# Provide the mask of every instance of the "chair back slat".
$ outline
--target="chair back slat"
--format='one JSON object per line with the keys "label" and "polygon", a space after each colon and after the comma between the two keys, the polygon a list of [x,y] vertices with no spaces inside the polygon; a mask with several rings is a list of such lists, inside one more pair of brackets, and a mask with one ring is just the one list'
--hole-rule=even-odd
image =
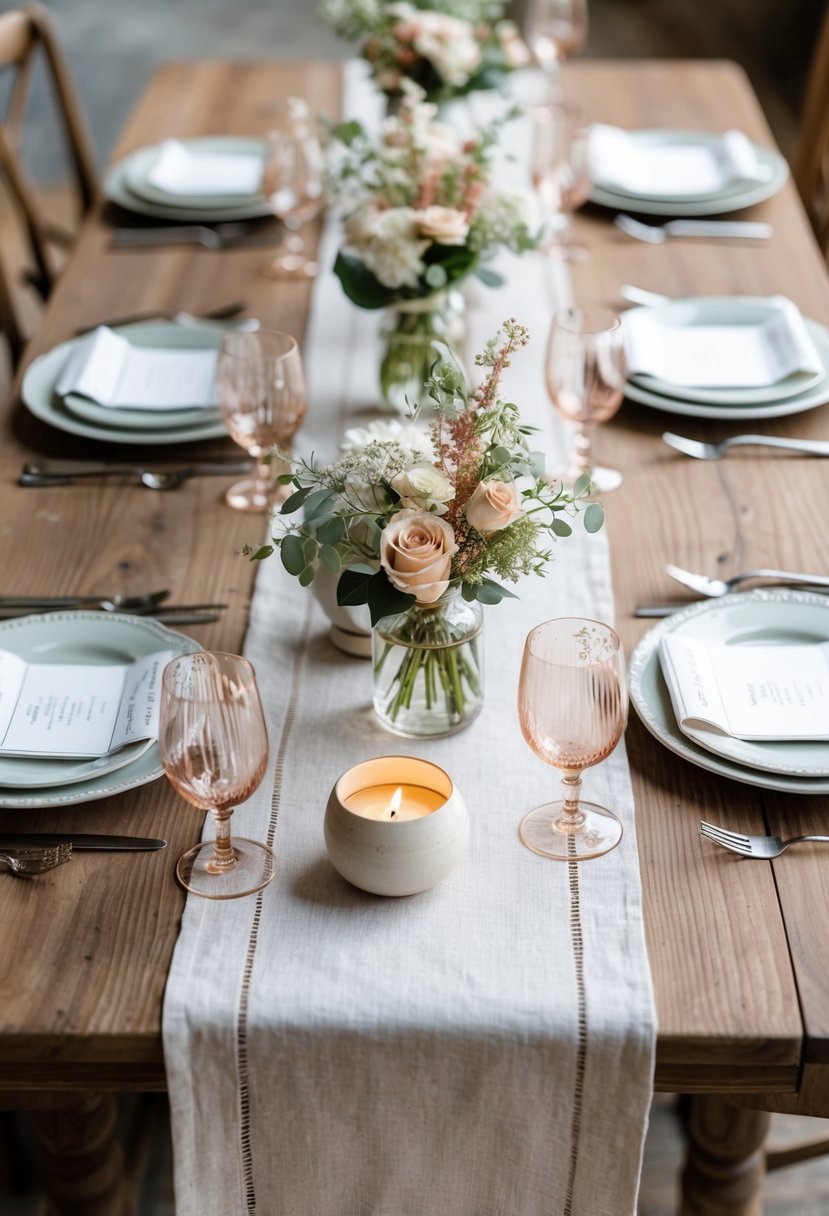
{"label": "chair back slat", "polygon": [[801,134],[795,169],[795,181],[814,231],[824,256],[829,255],[829,8],[821,29],[809,74],[805,96]]}
{"label": "chair back slat", "polygon": [[[89,210],[97,196],[97,181],[91,140],[82,112],[78,96],[57,38],[52,18],[47,9],[37,2],[0,15],[0,73],[10,71],[15,73],[4,116],[0,120],[0,168],[26,237],[32,266],[24,275],[45,299],[54,284],[56,271],[52,245],[57,229],[43,214],[37,191],[23,163],[24,124],[34,64],[39,56],[44,61],[63,129],[81,216]],[[14,358],[22,347],[21,330],[7,276],[0,264],[0,327],[6,335]]]}

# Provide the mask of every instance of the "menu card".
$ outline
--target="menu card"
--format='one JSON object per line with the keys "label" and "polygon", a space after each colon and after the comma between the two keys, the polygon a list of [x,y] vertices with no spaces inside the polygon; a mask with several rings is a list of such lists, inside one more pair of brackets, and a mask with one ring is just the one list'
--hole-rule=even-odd
{"label": "menu card", "polygon": [[829,741],[829,642],[798,645],[715,645],[682,634],[666,634],[660,642],[659,657],[679,726],[712,728],[734,738],[759,741]]}
{"label": "menu card", "polygon": [[214,348],[157,348],[132,345],[127,339],[105,326],[101,326],[73,344],[55,386],[55,392],[60,397],[72,394],[86,397],[102,405],[120,409],[162,410],[187,408],[213,409],[217,406],[216,371],[218,352]]}
{"label": "menu card", "polygon": [[773,306],[769,316],[755,323],[725,325],[695,324],[699,306],[692,302],[655,308],[636,309],[625,314],[623,324],[628,370],[633,374],[649,375],[678,386],[724,388],[746,388],[772,385],[797,372],[821,373],[823,365],[797,306],[785,297],[774,297],[764,302]]}
{"label": "menu card", "polygon": [[592,178],[597,184],[643,197],[679,197],[713,193],[736,181],[764,181],[769,179],[772,170],[758,161],[754,147],[742,131],[730,130],[718,139],[697,143],[645,143],[639,135],[609,125],[595,124],[590,128],[589,153]]}
{"label": "menu card", "polygon": [[158,737],[159,693],[163,669],[174,656],[174,651],[160,651],[123,665],[30,664],[12,652],[0,650],[0,755],[57,758],[97,758],[115,752],[129,743]]}
{"label": "menu card", "polygon": [[175,195],[189,194],[250,196],[259,194],[263,170],[263,156],[255,153],[230,152],[194,153],[177,140],[169,139],[162,144],[160,154],[147,175],[148,182],[167,193]]}

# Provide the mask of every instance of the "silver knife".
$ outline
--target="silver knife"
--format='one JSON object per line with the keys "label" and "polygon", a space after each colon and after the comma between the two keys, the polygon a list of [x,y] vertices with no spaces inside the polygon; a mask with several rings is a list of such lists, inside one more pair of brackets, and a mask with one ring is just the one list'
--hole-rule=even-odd
{"label": "silver knife", "polygon": [[164,849],[167,844],[166,839],[81,833],[32,833],[18,832],[0,833],[0,849],[10,849],[38,845],[46,846],[70,843],[74,850],[105,851],[147,851]]}
{"label": "silver knife", "polygon": [[[135,463],[117,463],[52,459],[44,459],[26,462],[22,469],[23,475],[41,477],[70,477],[97,476],[109,474],[139,474],[149,471],[177,471],[168,469],[153,470],[150,465]],[[240,475],[251,470],[253,462],[233,460],[210,460],[186,465],[186,470],[189,476],[230,475]]]}

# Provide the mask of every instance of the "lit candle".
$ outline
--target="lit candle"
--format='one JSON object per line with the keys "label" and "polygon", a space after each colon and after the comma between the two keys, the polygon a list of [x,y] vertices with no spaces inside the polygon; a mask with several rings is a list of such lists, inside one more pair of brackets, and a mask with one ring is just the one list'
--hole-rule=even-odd
{"label": "lit candle", "polygon": [[422,818],[431,814],[445,804],[447,796],[439,791],[418,785],[389,783],[370,786],[356,791],[343,799],[343,806],[364,818],[380,821],[401,822]]}

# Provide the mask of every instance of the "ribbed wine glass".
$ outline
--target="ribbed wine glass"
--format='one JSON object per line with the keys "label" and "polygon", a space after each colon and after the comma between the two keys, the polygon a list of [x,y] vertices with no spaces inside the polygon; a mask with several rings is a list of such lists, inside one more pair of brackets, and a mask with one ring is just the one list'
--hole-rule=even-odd
{"label": "ribbed wine glass", "polygon": [[307,393],[301,356],[295,339],[286,333],[260,330],[256,332],[229,332],[222,337],[217,368],[218,397],[224,420],[231,437],[257,460],[253,477],[234,484],[225,495],[227,503],[237,510],[265,513],[291,491],[275,479],[286,468],[278,461],[266,459],[272,446],[286,447],[304,418],[307,407]]}
{"label": "ribbed wine glass", "polygon": [[538,757],[562,772],[562,799],[539,806],[524,817],[519,829],[523,843],[538,854],[558,860],[578,861],[595,858],[613,849],[622,838],[622,824],[612,810],[580,800],[582,770],[607,758],[621,739],[627,721],[628,695],[623,652],[619,638],[608,625],[585,618],[559,618],[533,628],[526,640],[520,677],[518,699],[520,725],[526,741]]}
{"label": "ribbed wine glass", "polygon": [[592,436],[596,426],[614,416],[623,399],[627,368],[621,321],[615,313],[603,308],[569,308],[555,313],[551,328],[546,357],[546,378],[548,393],[558,413],[578,426],[568,468],[548,474],[550,480],[559,480],[570,487],[584,474],[588,474],[595,489],[606,494],[621,485],[623,478],[618,470],[594,465],[592,458]]}
{"label": "ribbed wine glass", "polygon": [[525,21],[528,44],[538,64],[545,72],[552,73],[565,61],[579,53],[585,45],[588,29],[588,0],[529,0]]}
{"label": "ribbed wine glass", "polygon": [[591,183],[588,148],[588,133],[583,114],[577,107],[567,104],[537,106],[533,112],[532,175],[533,183],[541,208],[546,231],[543,251],[571,260],[583,260],[587,255],[587,248],[573,243],[570,234],[572,212],[583,204],[589,196]]}
{"label": "ribbed wine glass", "polygon": [[301,228],[318,214],[324,205],[324,159],[319,138],[312,127],[307,104],[297,97],[288,101],[287,115],[283,124],[268,133],[266,141],[266,154],[263,167],[262,190],[273,212],[284,224],[288,234],[273,256],[261,269],[267,277],[278,279],[300,279],[315,276],[318,270],[318,263],[306,256]]}
{"label": "ribbed wine glass", "polygon": [[248,895],[263,888],[275,875],[275,858],[270,846],[243,837],[230,838],[230,818],[235,807],[254,793],[263,779],[268,763],[268,735],[253,668],[243,657],[228,654],[199,652],[174,659],[163,671],[160,711],[159,744],[163,766],[170,783],[187,802],[214,815],[217,839],[193,847],[179,859],[176,873],[182,885],[193,894],[212,899],[228,899]]}

